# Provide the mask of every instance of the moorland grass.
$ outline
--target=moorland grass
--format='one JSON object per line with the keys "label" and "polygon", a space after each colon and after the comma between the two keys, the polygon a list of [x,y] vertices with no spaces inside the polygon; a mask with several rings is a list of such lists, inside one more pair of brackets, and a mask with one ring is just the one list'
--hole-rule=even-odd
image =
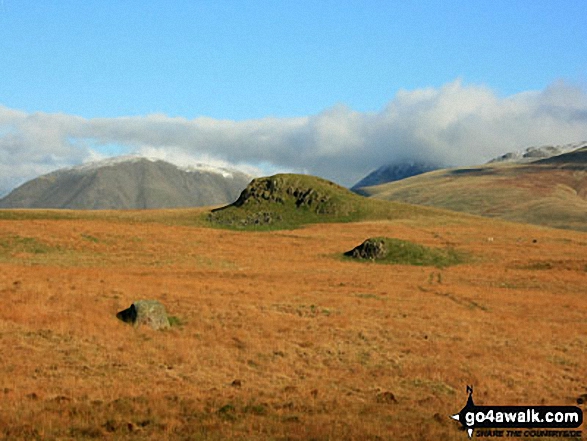
{"label": "moorland grass", "polygon": [[[0,308],[0,334],[3,352],[0,367],[0,432],[1,439],[86,439],[303,440],[372,439],[393,440],[461,439],[466,436],[449,416],[465,404],[467,383],[487,402],[519,404],[542,402],[574,405],[584,394],[584,351],[586,328],[584,297],[586,235],[462,216],[403,218],[393,222],[314,225],[296,233],[248,234],[208,228],[177,227],[177,223],[200,213],[194,210],[165,212],[121,213],[118,221],[95,212],[92,219],[1,221],[4,236],[16,257],[0,262],[0,287],[4,307]],[[485,260],[443,271],[425,267],[352,264],[331,258],[366,237],[393,237],[444,249],[442,242]],[[131,328],[115,318],[115,313],[138,297],[159,298],[182,323],[164,332]],[[57,250],[36,255],[30,238]],[[521,270],[525,265],[536,269],[547,258],[553,267],[547,271]]]}

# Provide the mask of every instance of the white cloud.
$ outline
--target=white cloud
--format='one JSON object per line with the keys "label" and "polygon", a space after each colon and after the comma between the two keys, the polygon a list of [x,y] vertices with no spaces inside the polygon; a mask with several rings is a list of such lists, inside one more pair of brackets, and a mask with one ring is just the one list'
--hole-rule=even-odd
{"label": "white cloud", "polygon": [[202,117],[191,120],[158,114],[135,117],[86,119],[72,115],[38,113],[30,114],[0,106],[0,187],[7,187],[60,167],[77,164],[103,157],[99,146],[118,145],[126,153],[135,153],[159,158],[182,164],[206,162],[222,166],[236,165],[254,174],[281,171],[305,172],[322,176],[345,185],[351,185],[373,169],[383,164],[402,159],[427,158],[453,165],[480,163],[503,153],[533,145],[558,144],[587,140],[587,93],[560,80],[543,90],[526,92],[502,98],[485,86],[466,86],[457,80],[437,89],[431,88],[412,91],[401,90],[379,113],[358,113],[341,104],[313,116],[281,119],[273,118],[235,122]]}

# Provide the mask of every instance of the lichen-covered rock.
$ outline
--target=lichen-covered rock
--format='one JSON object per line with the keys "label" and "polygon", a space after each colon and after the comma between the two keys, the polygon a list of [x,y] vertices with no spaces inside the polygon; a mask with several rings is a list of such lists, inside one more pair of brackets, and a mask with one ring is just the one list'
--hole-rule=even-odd
{"label": "lichen-covered rock", "polygon": [[117,318],[136,327],[142,325],[146,325],[155,330],[165,329],[170,327],[169,320],[164,306],[159,302],[155,300],[141,300],[133,302],[130,307],[117,313]]}
{"label": "lichen-covered rock", "polygon": [[382,259],[386,257],[388,253],[388,250],[384,240],[382,239],[366,239],[363,243],[351,250],[345,253],[346,256],[351,257],[357,259],[368,259],[373,260]]}

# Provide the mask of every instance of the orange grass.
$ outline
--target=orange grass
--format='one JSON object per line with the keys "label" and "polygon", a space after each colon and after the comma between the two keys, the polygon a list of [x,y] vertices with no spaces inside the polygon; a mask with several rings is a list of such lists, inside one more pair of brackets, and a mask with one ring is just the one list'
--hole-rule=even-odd
{"label": "orange grass", "polygon": [[[146,222],[137,213],[130,222],[128,217],[0,220],[0,439],[124,439],[361,440],[366,439],[463,440],[467,437],[449,417],[465,405],[465,385],[474,384],[476,405],[574,405],[578,396],[587,392],[587,234],[465,217],[460,222],[431,219],[316,225],[293,231],[250,233]],[[352,262],[339,258],[342,253],[373,236],[393,237],[435,247],[450,246],[473,255],[473,262],[444,269]],[[164,332],[135,329],[117,320],[115,313],[141,298],[159,299],[182,324]]]}

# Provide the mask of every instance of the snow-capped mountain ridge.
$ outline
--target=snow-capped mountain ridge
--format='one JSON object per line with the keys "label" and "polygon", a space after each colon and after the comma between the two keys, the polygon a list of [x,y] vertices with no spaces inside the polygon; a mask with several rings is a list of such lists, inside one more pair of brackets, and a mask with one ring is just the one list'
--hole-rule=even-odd
{"label": "snow-capped mountain ridge", "polygon": [[176,164],[156,157],[133,155],[125,155],[121,156],[111,157],[95,161],[88,162],[78,165],[61,169],[52,173],[61,173],[65,171],[81,171],[79,172],[94,170],[126,163],[136,163],[142,161],[171,163],[181,170],[188,172],[207,172],[219,174],[226,178],[231,178],[237,170],[230,169],[225,167],[219,167],[204,163],[197,163],[185,165]]}
{"label": "snow-capped mountain ridge", "polygon": [[219,205],[233,202],[252,179],[251,175],[235,170],[231,170],[200,163],[182,167],[160,159],[137,156],[122,156],[91,162],[73,167],[64,168],[28,181],[0,200],[0,208],[52,208],[75,209],[133,209],[189,207]]}
{"label": "snow-capped mountain ridge", "polygon": [[518,150],[504,154],[489,161],[488,163],[509,162],[531,162],[556,156],[573,151],[574,151],[587,146],[587,141],[558,145],[554,145],[532,146],[522,150]]}

